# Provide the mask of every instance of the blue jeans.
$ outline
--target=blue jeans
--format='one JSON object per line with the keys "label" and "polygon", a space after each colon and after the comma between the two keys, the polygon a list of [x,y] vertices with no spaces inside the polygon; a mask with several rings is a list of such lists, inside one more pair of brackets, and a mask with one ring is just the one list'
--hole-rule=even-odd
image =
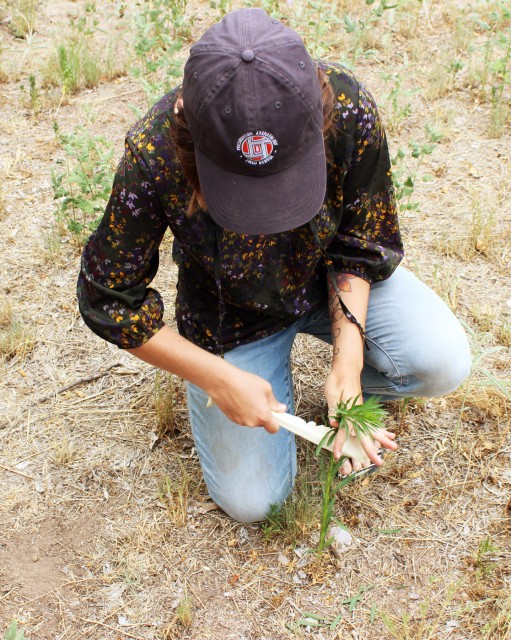
{"label": "blue jeans", "polygon": [[[404,268],[398,268],[388,280],[374,284],[370,292],[366,331],[370,349],[365,351],[362,384],[364,393],[381,395],[384,400],[411,397],[430,397],[444,395],[455,389],[470,372],[471,358],[466,335],[454,315],[436,294]],[[254,522],[264,520],[272,505],[280,505],[290,495],[296,473],[296,446],[294,436],[282,428],[273,436],[261,428],[249,428],[230,422],[217,407],[206,408],[207,394],[195,385],[187,383],[188,406],[192,431],[207,487],[212,498],[226,513],[239,522]],[[239,347],[225,354],[225,358],[239,368],[259,375],[271,383],[275,397],[287,405],[289,413],[294,411],[293,384],[290,363],[290,352],[297,333],[309,333],[331,344],[330,320],[326,306],[302,316],[295,324],[269,337]]]}

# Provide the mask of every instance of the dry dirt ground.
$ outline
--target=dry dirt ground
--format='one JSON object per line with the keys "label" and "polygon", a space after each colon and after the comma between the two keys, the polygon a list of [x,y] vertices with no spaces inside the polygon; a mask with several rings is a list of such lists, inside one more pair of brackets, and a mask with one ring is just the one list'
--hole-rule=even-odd
{"label": "dry dirt ground", "polygon": [[[182,381],[165,377],[89,333],[78,314],[74,289],[80,255],[68,233],[61,234],[55,247],[55,209],[50,175],[56,159],[65,157],[52,129],[55,121],[64,132],[86,121],[92,133],[106,135],[119,158],[125,132],[135,119],[132,106],[147,108],[141,84],[129,74],[78,92],[62,103],[39,80],[52,48],[69,26],[69,16],[83,13],[85,2],[39,2],[33,33],[23,39],[12,34],[12,2],[3,7],[0,100],[0,215],[3,244],[1,263],[2,339],[17,326],[18,348],[3,351],[0,388],[0,638],[13,620],[29,639],[60,640],[167,638],[272,640],[299,638],[502,640],[511,637],[511,410],[509,401],[511,312],[511,168],[509,112],[504,117],[497,136],[490,137],[491,101],[477,92],[468,72],[485,57],[476,47],[484,43],[484,31],[476,29],[461,41],[468,14],[492,7],[490,2],[459,3],[430,1],[404,3],[411,17],[375,22],[362,44],[377,49],[377,58],[359,57],[356,68],[374,93],[386,117],[392,153],[423,136],[426,122],[444,134],[433,154],[424,157],[418,174],[431,174],[430,182],[418,181],[413,196],[420,206],[401,212],[407,265],[439,293],[468,327],[475,360],[473,376],[463,388],[449,397],[390,406],[389,425],[399,433],[400,451],[388,456],[381,472],[350,486],[336,501],[336,514],[350,529],[354,541],[346,550],[317,559],[307,552],[317,531],[318,469],[312,451],[300,445],[301,472],[289,522],[271,536],[258,526],[240,526],[219,511],[207,496],[188,426]],[[330,355],[321,345],[305,340],[297,344],[294,354],[298,414],[316,419],[324,409],[320,390]],[[167,301],[167,321],[172,324],[175,274],[165,239],[156,284]],[[119,2],[103,2],[95,7],[107,35],[117,27],[103,16],[124,14]],[[196,33],[215,20],[207,3],[190,8]],[[381,73],[389,65],[401,84],[394,107]],[[42,102],[37,110],[28,98],[28,75],[35,74]],[[338,15],[349,9],[366,16],[372,4],[337,2]],[[167,426],[159,427],[163,389],[167,390]],[[466,61],[458,76],[444,76],[452,60]],[[509,39],[509,19],[500,26]],[[501,99],[510,102],[507,84]],[[410,102],[411,114],[399,113]]]}

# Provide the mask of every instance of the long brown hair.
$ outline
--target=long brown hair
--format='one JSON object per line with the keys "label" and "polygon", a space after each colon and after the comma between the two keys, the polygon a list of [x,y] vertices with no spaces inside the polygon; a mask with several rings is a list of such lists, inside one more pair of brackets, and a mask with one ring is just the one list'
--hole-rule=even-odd
{"label": "long brown hair", "polygon": [[[181,93],[177,97],[174,109],[174,116],[171,123],[170,134],[176,150],[176,154],[181,166],[185,179],[193,191],[187,210],[187,215],[191,215],[198,208],[207,210],[200,184],[196,165],[194,143],[185,118]],[[323,134],[327,156],[327,161],[330,161],[328,148],[326,142],[329,136],[333,133],[334,97],[333,90],[326,74],[318,65],[317,72],[321,90],[323,107]]]}

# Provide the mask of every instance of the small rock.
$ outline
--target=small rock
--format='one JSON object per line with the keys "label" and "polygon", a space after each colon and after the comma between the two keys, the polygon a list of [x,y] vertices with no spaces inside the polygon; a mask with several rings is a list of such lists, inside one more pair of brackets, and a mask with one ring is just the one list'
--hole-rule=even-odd
{"label": "small rock", "polygon": [[415,601],[420,599],[420,595],[415,592],[410,592],[409,595],[409,599]]}
{"label": "small rock", "polygon": [[294,549],[294,553],[300,558],[302,558],[308,551],[309,550],[307,546],[303,545],[299,546]]}
{"label": "small rock", "polygon": [[307,553],[309,554],[303,556],[302,558],[298,560],[296,564],[296,568],[302,568],[313,562],[313,556],[311,553]]}
{"label": "small rock", "polygon": [[124,591],[128,585],[120,584],[113,584],[107,588],[105,592],[106,592],[106,596],[108,600],[116,601],[121,599]]}
{"label": "small rock", "polygon": [[307,579],[307,575],[304,571],[300,570],[297,573],[297,574],[301,580],[305,580]]}
{"label": "small rock", "polygon": [[459,622],[456,620],[450,620],[446,622],[446,627],[449,631],[460,626]]}
{"label": "small rock", "polygon": [[308,622],[309,623],[309,627],[314,627],[317,625],[317,621],[315,619],[306,617],[304,618],[303,619],[303,623],[305,626]]}
{"label": "small rock", "polygon": [[282,553],[278,553],[277,558],[278,563],[283,566],[285,566],[289,565],[289,559]]}
{"label": "small rock", "polygon": [[37,482],[35,484],[35,489],[38,493],[42,493],[41,494],[45,492],[45,489],[41,483]]}
{"label": "small rock", "polygon": [[34,555],[32,556],[32,560],[35,564],[39,559],[38,555]]}
{"label": "small rock", "polygon": [[159,436],[155,431],[151,431],[149,435],[149,444],[150,450],[153,450],[155,446],[158,442],[159,440]]}
{"label": "small rock", "polygon": [[334,539],[332,544],[334,544],[338,552],[343,552],[347,550],[351,545],[353,541],[353,538],[349,531],[339,526],[332,526],[330,530],[330,534]]}
{"label": "small rock", "polygon": [[241,526],[238,530],[236,534],[237,539],[239,543],[239,544],[243,544],[247,542],[249,538],[248,530],[245,526]]}

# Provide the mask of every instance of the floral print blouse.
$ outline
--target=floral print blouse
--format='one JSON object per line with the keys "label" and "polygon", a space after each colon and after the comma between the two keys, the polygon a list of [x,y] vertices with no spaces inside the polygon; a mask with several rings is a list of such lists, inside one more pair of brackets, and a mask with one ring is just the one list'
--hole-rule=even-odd
{"label": "floral print blouse", "polygon": [[124,349],[142,345],[163,326],[163,302],[158,292],[149,286],[158,269],[159,245],[168,226],[174,236],[173,257],[178,266],[178,283],[175,307],[178,330],[185,338],[217,354],[275,333],[293,323],[304,313],[324,303],[327,296],[325,256],[336,272],[354,274],[372,283],[389,277],[402,259],[403,251],[398,224],[387,142],[375,102],[363,85],[344,67],[321,63],[331,83],[336,98],[334,119],[336,132],[328,141],[331,160],[324,204],[315,217],[315,230],[308,224],[282,233],[258,236],[236,234],[218,227],[207,213],[200,210],[188,217],[185,212],[191,193],[181,172],[169,132],[177,90],[165,95],[127,134],[124,156],[119,164],[104,217],[84,248],[78,284],[79,308],[86,324],[98,335]]}

